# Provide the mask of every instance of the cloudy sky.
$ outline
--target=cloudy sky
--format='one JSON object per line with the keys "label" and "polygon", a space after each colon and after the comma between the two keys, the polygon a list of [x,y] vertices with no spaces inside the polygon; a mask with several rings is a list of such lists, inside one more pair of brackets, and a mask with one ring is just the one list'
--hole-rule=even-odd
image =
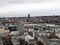
{"label": "cloudy sky", "polygon": [[50,15],[60,15],[60,0],[0,0],[0,17],[11,17],[18,16],[16,17],[21,16],[27,16],[27,14],[31,14],[31,16],[37,16]]}

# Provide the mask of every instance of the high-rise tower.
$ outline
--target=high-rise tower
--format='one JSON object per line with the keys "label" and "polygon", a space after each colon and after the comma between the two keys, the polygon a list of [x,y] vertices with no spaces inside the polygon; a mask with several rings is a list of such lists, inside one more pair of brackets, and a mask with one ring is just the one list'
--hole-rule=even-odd
{"label": "high-rise tower", "polygon": [[30,14],[28,14],[27,22],[29,22],[30,18]]}

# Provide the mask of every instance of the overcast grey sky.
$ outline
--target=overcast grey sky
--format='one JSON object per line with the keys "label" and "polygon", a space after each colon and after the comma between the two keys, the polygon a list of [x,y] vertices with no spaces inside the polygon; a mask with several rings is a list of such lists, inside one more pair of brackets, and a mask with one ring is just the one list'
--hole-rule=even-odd
{"label": "overcast grey sky", "polygon": [[28,12],[29,14],[30,12],[31,16],[38,16],[42,15],[40,16],[45,15],[60,15],[60,0],[0,0],[0,17],[7,17],[11,16],[9,17],[14,16],[12,17],[17,16],[27,16]]}

